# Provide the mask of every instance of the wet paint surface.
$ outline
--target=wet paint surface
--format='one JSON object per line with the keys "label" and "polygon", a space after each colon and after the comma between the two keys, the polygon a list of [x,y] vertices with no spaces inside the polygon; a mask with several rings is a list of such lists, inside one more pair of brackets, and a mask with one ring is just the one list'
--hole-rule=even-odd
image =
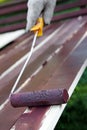
{"label": "wet paint surface", "polygon": [[[74,49],[76,45],[82,36],[85,32],[87,28],[87,25],[86,25],[82,27],[80,31],[77,32],[79,33],[73,34],[73,37],[67,40],[65,40],[65,42],[63,45],[63,47],[59,53],[54,54],[52,58],[49,61],[37,75],[32,78],[31,79],[29,83],[28,81],[20,91],[23,92],[31,91],[36,90],[48,89],[61,88],[65,88],[68,90],[74,79],[76,75],[80,69],[84,62],[87,56],[87,39],[85,39],[77,49],[76,52]],[[27,108],[16,109],[12,107],[9,101],[6,104],[0,112],[0,129],[3,130],[8,130],[13,126],[16,121],[21,115],[25,110]],[[36,109],[35,107],[35,112],[33,113],[32,111],[31,115],[31,119],[29,116],[28,118],[28,113],[21,116],[23,117],[22,119],[20,118],[17,123],[16,126],[16,130],[20,130],[17,128],[21,128],[22,129],[20,125],[19,125],[21,121],[21,126],[23,122],[23,128],[26,127],[26,129],[29,127],[35,130],[35,125],[34,127],[29,124],[29,120],[27,119],[30,119],[30,123],[32,122],[33,125],[34,121],[34,115],[36,120],[37,119],[39,120],[36,122],[40,122],[40,123],[37,123],[37,129],[39,128],[41,124],[40,124],[45,114],[48,108],[42,108],[39,112],[37,107]],[[19,68],[18,66],[17,70],[13,71],[11,75],[5,79],[4,79],[0,88],[1,97],[3,96],[4,97],[2,98],[0,98],[2,104],[4,98],[5,100],[6,98],[6,94],[9,93],[12,86],[12,85],[16,79],[20,66]],[[23,77],[22,78],[22,82],[21,80],[20,86],[23,85],[24,81],[28,79],[30,74],[31,73],[33,72],[33,69],[36,70],[36,67],[39,61],[40,63],[40,57],[42,60],[43,54],[41,58],[40,56],[37,60],[35,59],[31,66],[32,69],[28,69],[30,65],[27,67]],[[52,38],[52,42],[55,43],[56,47],[60,46],[59,45],[58,43],[62,39],[59,40],[57,36],[58,35],[60,34],[56,34],[55,41]],[[74,23],[75,21],[73,22],[72,20],[70,29]],[[8,80],[11,76],[12,79],[10,81],[9,83]],[[48,55],[48,51],[44,54]],[[64,37],[68,34],[66,33],[65,33]],[[26,122],[28,123],[26,125],[25,121]],[[68,26],[68,22],[66,25]],[[62,36],[61,38],[64,36],[62,34]],[[30,73],[29,70],[31,70],[31,72]],[[66,31],[66,28],[65,30],[62,31]],[[37,116],[39,115],[40,113],[40,116]],[[50,42],[51,44],[51,39]],[[45,56],[44,59],[46,58]],[[7,83],[6,81],[7,79]],[[78,22],[77,23],[78,25]],[[75,71],[72,71],[73,70]],[[63,78],[60,78],[61,77]],[[37,114],[38,112],[38,115]],[[26,118],[26,121],[25,120]]]}
{"label": "wet paint surface", "polygon": [[27,130],[31,129],[32,130],[39,129],[39,128],[42,124],[41,125],[42,120],[45,118],[44,116],[46,112],[48,109],[48,107],[40,107],[37,109],[38,108],[31,109],[31,113],[26,113],[21,115],[21,116],[15,125],[15,130],[22,130],[26,129]]}

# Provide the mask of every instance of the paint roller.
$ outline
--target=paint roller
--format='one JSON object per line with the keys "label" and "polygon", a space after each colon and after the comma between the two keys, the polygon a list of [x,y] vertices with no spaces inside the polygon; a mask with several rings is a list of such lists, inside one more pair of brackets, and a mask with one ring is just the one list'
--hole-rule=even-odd
{"label": "paint roller", "polygon": [[43,19],[41,18],[39,18],[37,24],[38,25],[36,25],[30,30],[35,32],[35,36],[33,41],[31,49],[29,53],[26,61],[16,81],[12,89],[9,97],[10,99],[11,105],[14,107],[27,107],[25,106],[32,107],[41,106],[56,105],[60,105],[67,102],[68,101],[68,97],[69,97],[68,93],[66,89],[60,89],[44,90],[30,92],[20,93],[13,93],[23,73],[27,64],[28,63],[33,51],[35,44],[36,39],[37,35],[38,37],[43,35]]}
{"label": "paint roller", "polygon": [[66,89],[54,89],[50,90],[43,90],[37,91],[27,92],[15,94],[12,94],[10,97],[11,105],[14,107],[27,107],[25,106],[30,107],[36,107],[41,106],[56,105],[60,105],[66,103],[68,101],[68,97],[69,97],[68,93]]}

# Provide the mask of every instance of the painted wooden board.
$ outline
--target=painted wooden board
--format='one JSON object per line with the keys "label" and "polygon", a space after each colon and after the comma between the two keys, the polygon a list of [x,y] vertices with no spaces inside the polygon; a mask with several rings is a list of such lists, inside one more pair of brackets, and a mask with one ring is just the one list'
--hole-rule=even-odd
{"label": "painted wooden board", "polygon": [[[74,31],[73,24],[75,25],[74,21],[68,22],[71,24],[68,24],[63,25],[63,27],[66,25],[67,25],[61,32],[57,30],[58,31],[54,34],[53,35],[52,40],[50,37],[50,40],[46,41],[46,44],[44,44],[48,46],[44,46],[42,47],[46,49],[45,47],[49,48],[49,42],[51,45],[55,45],[56,49],[51,55],[48,55],[45,60],[41,63],[39,65],[37,68],[34,68],[34,73],[32,73],[32,70],[34,66],[37,66],[38,62],[39,64],[40,59],[39,57],[35,59],[33,56],[32,60],[34,61],[32,65],[33,65],[31,71],[31,76],[29,77],[30,74],[26,72],[30,71],[29,70],[29,68],[30,64],[26,69],[24,76],[22,77],[22,81],[18,90],[16,91],[21,92],[23,92],[28,91],[46,89],[47,88],[52,89],[57,87],[66,87],[68,91],[70,86],[73,83],[77,74],[77,70],[79,72],[85,61],[86,57],[87,56],[85,51],[84,50],[85,56],[82,52],[82,59],[80,64],[78,61],[79,66],[75,70],[69,81],[69,75],[72,71],[65,69],[67,66],[68,65],[69,65],[67,61],[73,56],[74,52],[78,52],[76,51],[80,49],[78,49],[81,42],[81,45],[84,45],[85,49],[87,49],[85,44],[83,40],[86,36],[85,31],[86,33],[87,26],[86,21],[82,20],[84,21],[82,23],[78,25],[78,19],[76,23],[77,23],[78,26]],[[0,129],[7,130],[8,130],[16,123],[14,127],[16,129],[28,129],[29,127],[33,129],[34,130],[35,128],[40,129],[42,129],[48,125],[45,125],[45,124],[49,118],[47,118],[51,116],[45,116],[52,113],[55,113],[53,114],[55,117],[56,112],[61,110],[60,114],[60,116],[62,112],[64,108],[64,107],[58,106],[51,108],[53,107],[42,108],[36,109],[38,108],[32,108],[27,111],[26,110],[26,114],[20,115],[27,109],[25,108],[17,109],[13,108],[10,104],[9,99],[7,99],[6,102],[3,102],[0,107]],[[4,96],[5,95],[7,94],[9,90],[8,91],[9,84],[7,88],[2,90],[1,88],[0,92],[2,91]],[[34,54],[40,57],[40,55],[43,49],[39,48],[41,50],[36,51],[39,52]],[[53,128],[58,119],[59,116],[55,118],[56,120],[54,123],[53,120],[49,120],[53,122],[52,127]],[[6,80],[15,75],[15,71],[13,71],[12,75],[7,78],[6,79]],[[34,125],[35,119],[37,119],[37,127],[35,126]],[[63,86],[62,86],[63,82],[63,80],[65,82],[69,83]],[[69,33],[68,29],[70,30],[69,28],[71,28],[71,33]],[[64,77],[61,77],[65,80],[60,79],[60,75]],[[78,57],[78,53],[76,53],[77,58]],[[45,123],[44,122],[42,126],[42,121],[46,122]],[[55,35],[55,41],[53,38]],[[74,62],[74,58],[72,58],[73,60],[73,64]],[[16,70],[18,71],[20,67]],[[78,80],[75,81],[78,81],[80,77],[79,76]],[[22,119],[20,118],[19,118],[21,115]],[[20,123],[21,121],[21,126],[19,125]],[[46,52],[43,54],[47,54]],[[41,60],[43,56],[44,55],[42,55]],[[50,109],[52,108],[52,112]],[[31,122],[30,124],[29,126],[29,122]],[[19,119],[17,122],[18,117]],[[62,38],[63,40],[63,41],[61,40]],[[76,85],[76,84],[77,83],[73,84]],[[48,126],[51,127],[51,125]],[[71,66],[71,61],[70,64]],[[56,77],[58,76],[59,78]],[[59,38],[58,36],[59,34]],[[52,79],[52,83],[51,81]],[[3,123],[4,121],[4,125]],[[33,123],[33,127],[32,125]]]}
{"label": "painted wooden board", "polygon": [[[76,48],[74,48],[70,54],[66,59],[63,64],[62,64],[60,68],[56,68],[54,73],[49,77],[48,81],[44,84],[43,89],[47,89],[62,88],[67,88],[68,91],[70,96],[74,90],[78,82],[86,67],[87,63],[87,32],[85,36],[77,45]],[[54,106],[38,108],[32,109],[28,112],[26,112],[19,117],[21,118],[19,118],[14,126],[14,130],[22,130],[20,129],[26,130],[30,129],[35,130],[42,130],[47,129],[51,130],[55,128],[56,123],[61,115],[61,114],[64,109],[66,105],[61,105],[59,106]],[[31,83],[26,85],[32,85],[31,88],[30,91],[35,90],[35,86],[36,85],[35,82],[33,81],[36,80],[37,82],[41,82],[40,78],[44,76],[40,73],[38,73],[37,77],[33,78],[31,82]],[[45,68],[52,66],[50,64],[49,62],[42,70],[44,75],[46,75],[48,74],[50,70]],[[34,84],[33,86],[32,83]],[[38,88],[39,90],[39,87]],[[42,87],[41,88],[42,90]]]}

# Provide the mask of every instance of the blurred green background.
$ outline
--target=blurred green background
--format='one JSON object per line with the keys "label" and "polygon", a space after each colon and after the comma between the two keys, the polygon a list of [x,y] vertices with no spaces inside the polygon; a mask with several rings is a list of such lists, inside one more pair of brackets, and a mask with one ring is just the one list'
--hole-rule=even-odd
{"label": "blurred green background", "polygon": [[12,0],[0,0],[0,3],[5,3],[10,1],[14,1]]}
{"label": "blurred green background", "polygon": [[3,3],[9,1],[7,0],[0,0],[0,3]]}

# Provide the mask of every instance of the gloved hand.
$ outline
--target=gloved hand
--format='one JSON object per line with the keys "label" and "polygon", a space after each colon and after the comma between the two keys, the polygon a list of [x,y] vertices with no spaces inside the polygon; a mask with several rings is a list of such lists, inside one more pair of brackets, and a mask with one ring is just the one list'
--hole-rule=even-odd
{"label": "gloved hand", "polygon": [[45,25],[46,24],[50,24],[53,14],[56,3],[56,0],[28,0],[28,5],[27,20],[26,31],[30,30],[32,27],[33,26],[34,26],[38,18],[41,16],[43,17]]}

